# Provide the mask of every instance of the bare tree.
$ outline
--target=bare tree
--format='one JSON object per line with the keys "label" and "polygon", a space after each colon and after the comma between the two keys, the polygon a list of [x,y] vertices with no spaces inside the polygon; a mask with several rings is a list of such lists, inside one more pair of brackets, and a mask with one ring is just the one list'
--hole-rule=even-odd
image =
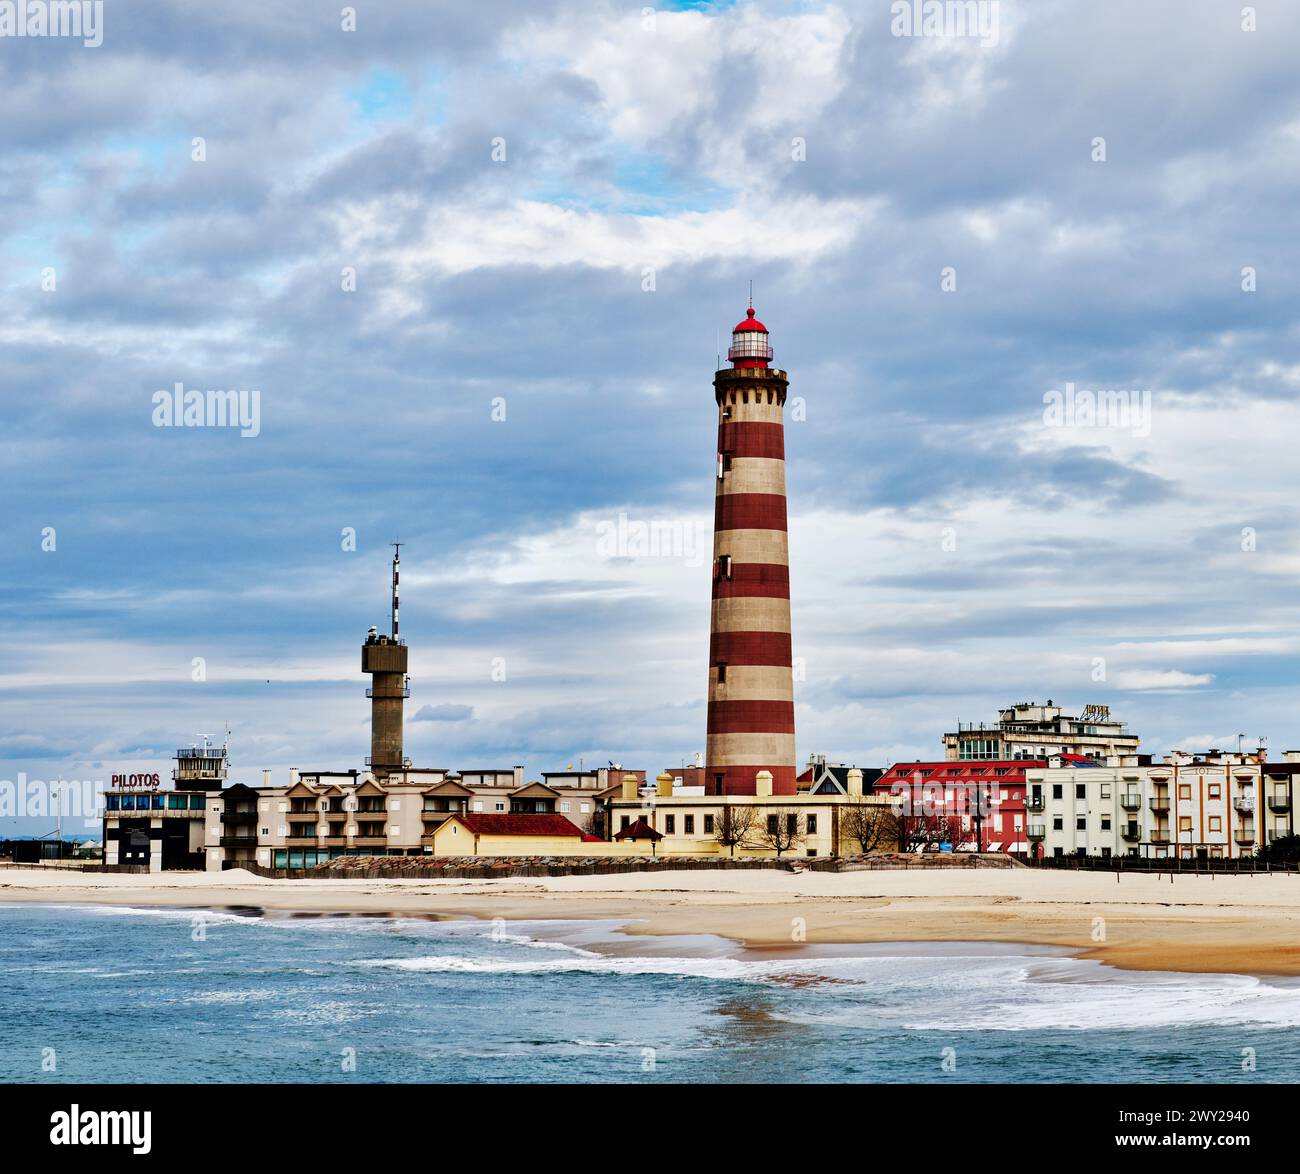
{"label": "bare tree", "polygon": [[891,844],[900,843],[899,819],[887,805],[877,802],[869,802],[862,796],[852,796],[849,801],[837,808],[841,838],[856,841],[860,852],[865,855]]}
{"label": "bare tree", "polygon": [[962,836],[961,819],[955,815],[929,814],[929,815],[900,816],[899,848],[905,852],[932,849],[943,843],[957,844]]}
{"label": "bare tree", "polygon": [[760,825],[759,836],[761,842],[774,849],[779,858],[784,852],[792,849],[804,840],[804,833],[800,831],[799,816],[796,810],[785,808],[777,810],[766,809],[764,814],[766,818]]}
{"label": "bare tree", "polygon": [[714,836],[717,841],[730,849],[730,855],[734,858],[736,846],[743,846],[747,838],[754,829],[758,821],[758,814],[755,808],[751,806],[725,803],[714,820]]}

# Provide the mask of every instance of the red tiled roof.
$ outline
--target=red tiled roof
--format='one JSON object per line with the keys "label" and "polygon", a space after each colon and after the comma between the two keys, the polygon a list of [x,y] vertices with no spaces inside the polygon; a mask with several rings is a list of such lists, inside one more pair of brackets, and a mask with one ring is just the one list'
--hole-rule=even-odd
{"label": "red tiled roof", "polygon": [[648,839],[654,841],[662,840],[663,836],[647,824],[646,820],[641,816],[631,824],[614,835],[614,839],[621,841],[625,839]]}
{"label": "red tiled roof", "polygon": [[494,813],[490,814],[466,813],[454,816],[474,834],[575,837],[582,838],[584,833],[579,828],[564,816],[557,814]]}

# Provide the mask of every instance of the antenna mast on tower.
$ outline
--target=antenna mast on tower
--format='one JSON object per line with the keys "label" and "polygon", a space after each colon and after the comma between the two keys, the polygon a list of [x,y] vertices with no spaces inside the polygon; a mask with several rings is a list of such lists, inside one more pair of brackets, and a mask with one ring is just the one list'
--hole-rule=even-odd
{"label": "antenna mast on tower", "polygon": [[399,543],[393,543],[394,551],[392,575],[391,635],[394,641],[398,640],[399,628],[399,585],[400,563],[400,549],[403,544]]}

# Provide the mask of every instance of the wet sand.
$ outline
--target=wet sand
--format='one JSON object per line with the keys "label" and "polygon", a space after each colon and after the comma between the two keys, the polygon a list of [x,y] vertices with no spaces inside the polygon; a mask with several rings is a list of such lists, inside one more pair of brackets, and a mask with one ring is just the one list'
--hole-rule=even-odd
{"label": "wet sand", "polygon": [[1032,870],[881,870],[838,874],[782,871],[673,871],[605,876],[471,880],[270,880],[237,869],[222,873],[106,874],[34,868],[0,868],[0,902],[265,909],[284,912],[617,921],[631,934],[724,936],[754,949],[787,950],[808,943],[834,944],[916,941],[1009,942],[1056,946],[1127,969],[1300,976],[1300,875],[1158,876]]}

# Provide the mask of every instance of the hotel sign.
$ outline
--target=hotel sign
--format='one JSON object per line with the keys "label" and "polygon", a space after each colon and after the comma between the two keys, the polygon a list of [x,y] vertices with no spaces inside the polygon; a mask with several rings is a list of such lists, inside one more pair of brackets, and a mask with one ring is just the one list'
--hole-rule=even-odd
{"label": "hotel sign", "polygon": [[1081,720],[1086,721],[1105,721],[1109,719],[1110,713],[1109,707],[1104,705],[1088,705],[1083,710],[1081,716]]}
{"label": "hotel sign", "polygon": [[160,785],[160,776],[156,773],[150,774],[112,775],[112,786],[116,788],[140,790],[157,790]]}

